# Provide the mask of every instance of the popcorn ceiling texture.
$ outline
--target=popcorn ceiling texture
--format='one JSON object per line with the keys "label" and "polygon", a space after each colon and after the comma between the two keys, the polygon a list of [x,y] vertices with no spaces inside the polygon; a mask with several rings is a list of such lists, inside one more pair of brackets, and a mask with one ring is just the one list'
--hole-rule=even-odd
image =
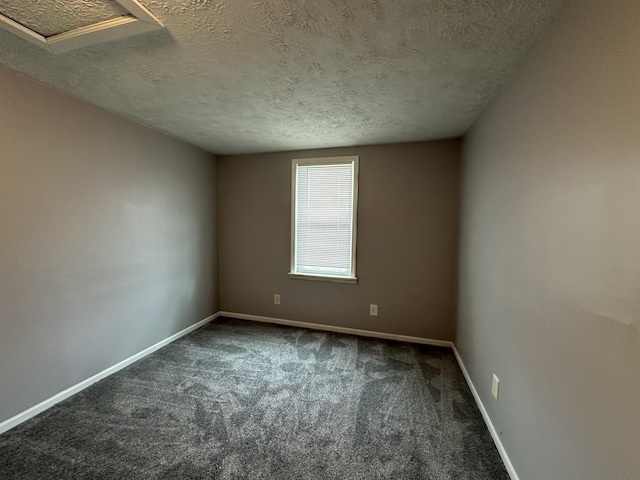
{"label": "popcorn ceiling texture", "polygon": [[0,13],[44,36],[49,36],[75,29],[128,14],[127,10],[112,0],[25,0],[21,1],[11,0],[0,0]]}
{"label": "popcorn ceiling texture", "polygon": [[[547,27],[566,0],[314,0],[142,0],[143,4],[165,24],[167,29],[56,56],[0,30],[0,62],[97,105],[216,153],[226,154],[414,141],[454,137],[465,132],[523,55]],[[25,10],[31,1],[19,0]]]}

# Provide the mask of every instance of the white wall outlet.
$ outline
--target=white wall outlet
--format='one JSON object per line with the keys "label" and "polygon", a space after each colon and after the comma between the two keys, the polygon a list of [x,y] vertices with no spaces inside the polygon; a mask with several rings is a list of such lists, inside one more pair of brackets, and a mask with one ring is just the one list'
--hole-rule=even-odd
{"label": "white wall outlet", "polygon": [[491,392],[493,396],[496,400],[497,401],[499,397],[499,391],[500,381],[498,377],[494,374],[493,373],[492,379],[492,383]]}
{"label": "white wall outlet", "polygon": [[274,294],[274,304],[276,305],[280,305],[281,303],[281,298],[280,294]]}
{"label": "white wall outlet", "polygon": [[370,304],[370,316],[378,316],[378,305],[376,304]]}

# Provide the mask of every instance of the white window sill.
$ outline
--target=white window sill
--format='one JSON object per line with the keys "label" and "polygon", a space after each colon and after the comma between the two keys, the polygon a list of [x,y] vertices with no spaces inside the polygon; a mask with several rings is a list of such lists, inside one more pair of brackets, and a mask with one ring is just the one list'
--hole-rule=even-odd
{"label": "white window sill", "polygon": [[318,281],[323,281],[339,283],[357,284],[357,277],[342,277],[322,275],[308,274],[304,274],[292,273],[288,273],[289,278],[296,279]]}

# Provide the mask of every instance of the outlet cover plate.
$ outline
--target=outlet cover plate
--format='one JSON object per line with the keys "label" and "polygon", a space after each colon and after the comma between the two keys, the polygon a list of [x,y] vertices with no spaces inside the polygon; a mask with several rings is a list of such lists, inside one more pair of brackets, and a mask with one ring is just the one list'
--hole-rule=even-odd
{"label": "outlet cover plate", "polygon": [[492,380],[492,385],[491,392],[496,401],[498,400],[499,396],[499,391],[500,381],[498,377],[494,374],[493,373]]}

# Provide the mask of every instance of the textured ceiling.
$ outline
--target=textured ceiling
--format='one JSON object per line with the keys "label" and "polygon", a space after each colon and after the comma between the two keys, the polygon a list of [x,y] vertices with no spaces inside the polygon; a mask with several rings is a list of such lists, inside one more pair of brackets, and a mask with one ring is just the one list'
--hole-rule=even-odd
{"label": "textured ceiling", "polygon": [[[0,62],[92,103],[216,153],[241,153],[428,140],[462,135],[512,71],[519,59],[543,32],[566,0],[309,0],[141,0],[166,25],[167,29],[58,55],[49,53],[4,31],[0,31]],[[10,4],[32,9],[33,0],[12,0]],[[78,1],[56,3],[74,5],[91,2]]]}
{"label": "textured ceiling", "polygon": [[26,1],[6,0],[0,0],[0,13],[36,32],[46,37],[128,14],[127,10],[112,0],[30,0]]}

